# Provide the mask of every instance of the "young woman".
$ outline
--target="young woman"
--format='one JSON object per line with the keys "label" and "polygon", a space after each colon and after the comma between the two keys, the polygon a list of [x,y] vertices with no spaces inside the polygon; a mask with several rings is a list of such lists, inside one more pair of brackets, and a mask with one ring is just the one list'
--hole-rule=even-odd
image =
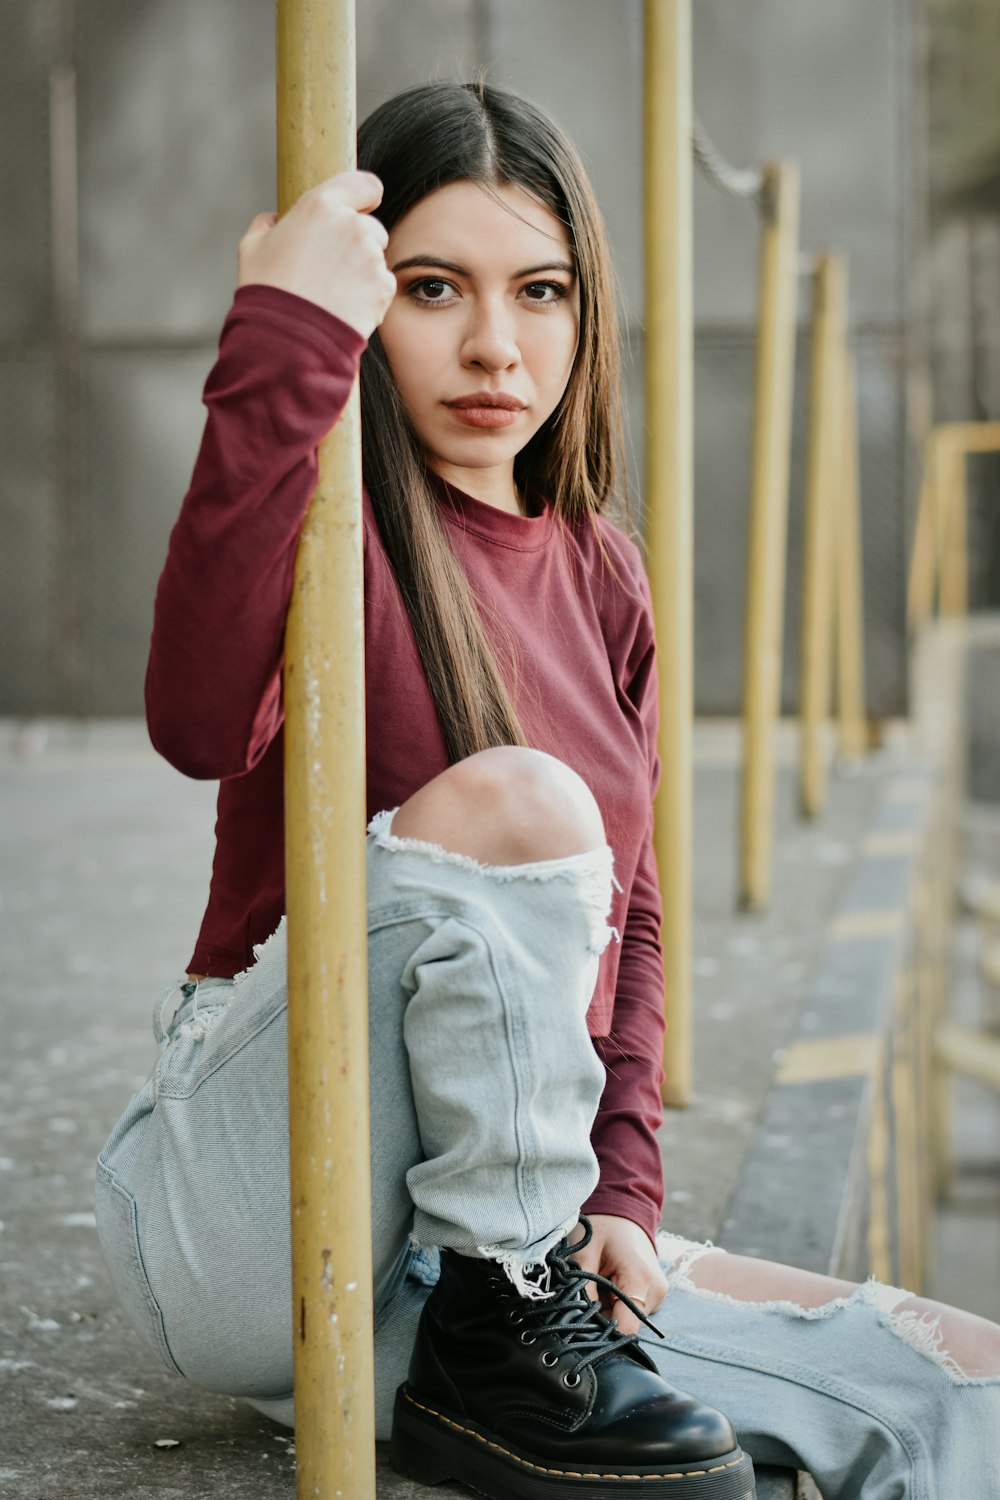
{"label": "young woman", "polygon": [[158,591],[146,696],[153,743],[184,773],[221,780],[212,891],[188,975],[153,1010],[160,1060],[114,1129],[98,1163],[98,1226],[113,1280],[135,1327],[170,1370],[293,1422],[282,849],[282,643],[296,541],[316,479],[316,448],[338,418],[360,369],[363,409],[373,1207],[378,1424],[400,1469],[428,1483],[453,1476],[494,1497],[642,1496],[742,1500],[755,1492],[750,1458],[809,1467],[829,1500],[1000,1494],[1000,1330],[874,1283],[860,1289],[665,1236],[654,1243],[663,1198],[658,1144],[661,1025],[660,901],[650,840],[657,714],[653,627],[639,550],[601,514],[613,492],[618,444],[617,343],[608,256],[599,214],[575,152],[539,110],[487,86],[431,85],[390,100],[360,131],[360,167],[306,194],[282,220],[259,214],[240,243],[239,284],[205,391],[208,425]]}

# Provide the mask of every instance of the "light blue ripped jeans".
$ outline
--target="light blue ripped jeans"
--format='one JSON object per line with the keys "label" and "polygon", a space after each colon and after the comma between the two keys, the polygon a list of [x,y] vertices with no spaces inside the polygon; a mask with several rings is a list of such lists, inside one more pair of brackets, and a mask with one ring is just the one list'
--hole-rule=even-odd
{"label": "light blue ripped jeans", "polygon": [[[406,1373],[419,1313],[436,1279],[436,1245],[503,1258],[515,1274],[571,1228],[598,1175],[588,1138],[604,1077],[584,1024],[600,953],[609,939],[611,853],[606,849],[564,860],[490,870],[426,844],[392,837],[388,812],[373,819],[368,838],[368,885],[377,1433],[388,1436],[393,1395]],[[153,1023],[162,1055],[115,1128],[97,1163],[97,1223],[113,1283],[137,1332],[168,1368],[209,1389],[239,1396],[278,1421],[293,1425],[288,1165],[285,946],[282,926],[236,982],[214,980],[174,987],[175,1015],[164,1019],[170,993],[158,1002]],[[756,1461],[806,1468],[830,1500],[1000,1500],[1000,1379],[966,1379],[927,1326],[898,1308],[909,1294],[871,1282],[851,1297],[808,1312],[790,1303],[743,1303],[696,1287],[689,1269],[709,1248],[661,1234],[657,1244],[671,1290],[654,1318],[666,1339],[644,1341],[668,1380],[724,1410]]]}
{"label": "light blue ripped jeans", "polygon": [[[380,1431],[386,1435],[395,1387],[405,1378],[415,1305],[411,1272],[419,1247],[442,1246],[503,1261],[515,1281],[573,1226],[599,1175],[589,1137],[605,1076],[585,1024],[601,955],[611,938],[612,852],[607,846],[566,858],[508,867],[486,867],[432,845],[392,836],[389,811],[372,819],[367,842],[373,1246]],[[154,1032],[161,1051],[151,1075],[127,1107],[97,1160],[96,1208],[99,1236],[117,1293],[137,1332],[169,1368],[208,1389],[265,1401],[288,1400],[293,1381],[288,1163],[286,936],[283,921],[244,975],[173,986],[154,1008]]]}
{"label": "light blue ripped jeans", "polygon": [[944,1347],[937,1321],[904,1309],[911,1293],[870,1280],[849,1296],[809,1309],[787,1301],[748,1303],[696,1285],[690,1273],[698,1259],[719,1249],[661,1233],[656,1244],[668,1281],[668,1295],[653,1318],[665,1340],[642,1340],[665,1374],[678,1385],[709,1399],[730,1417],[742,1445],[757,1463],[801,1468],[813,1475],[825,1500],[1000,1500],[1000,1376],[966,1377]]}

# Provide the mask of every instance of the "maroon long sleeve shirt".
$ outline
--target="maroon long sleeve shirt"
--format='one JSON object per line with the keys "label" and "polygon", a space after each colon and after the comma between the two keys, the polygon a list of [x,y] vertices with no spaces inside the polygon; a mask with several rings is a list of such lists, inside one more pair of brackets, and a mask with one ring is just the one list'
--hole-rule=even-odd
{"label": "maroon long sleeve shirt", "polygon": [[[356,377],[364,339],[335,316],[292,293],[254,284],[237,290],[203,395],[208,414],[201,447],[158,588],[145,693],[152,743],[176,768],[193,777],[219,779],[217,841],[209,900],[189,970],[225,978],[249,966],[253,948],[274,930],[285,907],[282,760],[282,655],[297,538],[317,477],[317,447],[341,414]],[[482,611],[502,664],[514,649],[516,672],[509,685],[529,743],[568,762],[590,786],[603,815],[620,887],[610,919],[622,936],[603,955],[587,1023],[608,1075],[592,1138],[600,1166],[600,1183],[584,1209],[629,1218],[653,1235],[662,1208],[662,1174],[655,1132],[661,1120],[662,970],[659,891],[651,841],[651,806],[658,776],[655,649],[648,589],[638,550],[611,522],[598,523],[614,568],[606,566],[590,524],[566,527],[539,498],[534,516],[512,515],[443,485],[440,501],[449,536]],[[446,748],[407,615],[366,495],[364,524],[368,814],[400,804],[449,764]]]}

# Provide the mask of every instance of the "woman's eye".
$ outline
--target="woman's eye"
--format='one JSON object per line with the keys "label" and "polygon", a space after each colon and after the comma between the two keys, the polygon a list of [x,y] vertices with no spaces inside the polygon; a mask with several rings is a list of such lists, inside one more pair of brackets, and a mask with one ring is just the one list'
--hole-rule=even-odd
{"label": "woman's eye", "polygon": [[567,289],[563,284],[555,282],[532,282],[525,287],[524,291],[529,300],[540,303],[553,303],[567,296]]}
{"label": "woman's eye", "polygon": [[427,278],[412,284],[411,293],[418,302],[429,303],[440,303],[452,300],[448,294],[454,290],[447,281],[437,278]]}

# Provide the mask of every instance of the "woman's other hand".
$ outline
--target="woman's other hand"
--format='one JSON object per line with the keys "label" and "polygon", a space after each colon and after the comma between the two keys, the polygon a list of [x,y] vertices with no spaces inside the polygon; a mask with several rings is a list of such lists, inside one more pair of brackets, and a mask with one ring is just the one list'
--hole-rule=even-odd
{"label": "woman's other hand", "polygon": [[[666,1295],[667,1285],[653,1245],[644,1231],[634,1222],[617,1216],[590,1214],[588,1218],[593,1230],[591,1242],[573,1257],[583,1269],[604,1275],[632,1298],[646,1315],[650,1315]],[[643,1326],[627,1306],[602,1288],[588,1284],[592,1296],[599,1299],[606,1316],[615,1317],[622,1332],[627,1334],[642,1330]]]}
{"label": "woman's other hand", "polygon": [[275,213],[257,214],[239,244],[237,285],[260,284],[274,286],[307,298],[342,319],[366,338],[379,325],[395,295],[397,281],[385,264],[386,230],[370,213],[382,201],[382,183],[372,172],[350,171],[338,174],[305,193],[279,221]]}

